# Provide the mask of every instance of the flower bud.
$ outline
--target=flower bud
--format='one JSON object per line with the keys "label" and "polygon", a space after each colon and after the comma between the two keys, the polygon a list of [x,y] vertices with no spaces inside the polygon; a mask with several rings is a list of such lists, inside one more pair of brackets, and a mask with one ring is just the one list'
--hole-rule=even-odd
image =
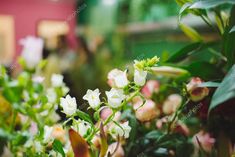
{"label": "flower bud", "polygon": [[206,87],[198,87],[203,81],[199,78],[198,77],[194,77],[194,79],[193,77],[189,83],[188,83],[186,87],[192,101],[196,102],[201,100],[209,94],[209,89]]}
{"label": "flower bud", "polygon": [[141,91],[143,95],[147,98],[151,98],[151,97],[154,92],[157,93],[159,90],[159,86],[160,86],[158,81],[154,80],[149,80],[142,89]]}
{"label": "flower bud", "polygon": [[181,104],[182,102],[182,97],[180,95],[176,94],[173,94],[169,95],[165,101],[164,100],[162,111],[163,109],[163,113],[168,115],[174,113]]}
{"label": "flower bud", "polygon": [[156,107],[155,103],[151,100],[146,100],[145,104],[142,106],[141,106],[143,102],[141,101],[136,102],[134,105],[134,109],[136,110],[135,113],[136,118],[140,121],[143,122],[149,121],[155,118],[159,115],[160,115],[160,112]]}

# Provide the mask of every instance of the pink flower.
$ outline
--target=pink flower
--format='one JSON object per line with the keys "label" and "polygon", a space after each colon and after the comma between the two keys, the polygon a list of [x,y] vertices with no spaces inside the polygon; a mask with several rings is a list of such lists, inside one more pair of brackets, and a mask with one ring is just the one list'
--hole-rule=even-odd
{"label": "pink flower", "polygon": [[163,109],[163,113],[168,115],[174,113],[181,104],[182,102],[182,97],[180,95],[176,94],[173,94],[169,95],[165,101],[164,100],[162,111]]}
{"label": "pink flower", "polygon": [[174,132],[182,134],[186,136],[188,136],[190,132],[188,127],[183,123],[178,123],[180,124],[176,124],[174,128]]}
{"label": "pink flower", "polygon": [[[157,109],[155,102],[152,102],[154,101],[148,99],[148,101],[147,99],[144,105],[142,103],[144,102],[140,101],[137,101],[134,105],[134,109],[136,110],[135,115],[138,120],[142,122],[150,121],[151,120],[155,118],[160,115],[160,111],[161,110]],[[141,106],[142,105],[144,106]]]}
{"label": "pink flower", "polygon": [[168,117],[162,117],[162,118],[157,120],[156,125],[156,126],[158,129],[162,129],[163,125],[167,123],[168,121]]}
{"label": "pink flower", "polygon": [[154,80],[149,80],[144,87],[143,87],[141,92],[142,92],[145,97],[150,98],[155,91],[156,94],[159,90],[159,86],[160,86],[158,81]]}
{"label": "pink flower", "polygon": [[[106,107],[102,109],[100,113],[100,116],[102,120],[106,120],[113,112],[111,108],[107,107]],[[116,112],[114,118],[115,121],[118,121],[120,119],[121,113],[120,112]]]}
{"label": "pink flower", "polygon": [[211,152],[213,146],[215,142],[215,139],[211,137],[209,133],[202,131],[200,131],[200,132],[195,135],[194,134],[193,141],[194,145],[199,149],[200,148],[199,143],[206,152]]}
{"label": "pink flower", "polygon": [[189,83],[188,83],[186,87],[192,101],[196,102],[201,100],[209,94],[209,89],[206,87],[198,87],[203,81],[198,77],[194,77],[194,79],[193,77]]}
{"label": "pink flower", "polygon": [[125,156],[123,148],[121,145],[121,143],[118,144],[116,141],[115,143],[113,143],[110,145],[109,146],[106,154],[105,157],[108,157],[108,154],[112,155],[112,157],[124,157]]}

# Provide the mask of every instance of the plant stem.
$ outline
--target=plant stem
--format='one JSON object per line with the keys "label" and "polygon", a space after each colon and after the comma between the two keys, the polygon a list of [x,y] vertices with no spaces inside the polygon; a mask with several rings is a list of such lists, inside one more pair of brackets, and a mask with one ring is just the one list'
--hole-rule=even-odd
{"label": "plant stem", "polygon": [[183,104],[181,104],[181,105],[178,109],[174,114],[172,120],[168,123],[167,134],[169,134],[171,130],[171,127],[174,122],[178,116],[182,111],[183,108],[187,105],[190,100],[188,98],[187,101]]}

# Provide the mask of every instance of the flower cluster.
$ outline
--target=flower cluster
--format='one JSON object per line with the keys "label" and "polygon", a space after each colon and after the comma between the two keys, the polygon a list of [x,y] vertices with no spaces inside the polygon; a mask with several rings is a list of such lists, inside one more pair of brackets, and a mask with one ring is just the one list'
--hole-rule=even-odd
{"label": "flower cluster", "polygon": [[159,59],[156,57],[152,57],[154,58],[140,61],[135,61],[134,68],[134,77],[133,81],[129,81],[127,70],[123,71],[118,69],[111,70],[108,74],[108,83],[111,87],[110,91],[105,91],[106,97],[101,102],[100,96],[101,94],[99,89],[91,90],[89,88],[83,98],[89,105],[88,109],[92,109],[95,113],[94,114],[95,124],[93,124],[92,117],[77,108],[78,106],[75,98],[73,98],[69,95],[63,98],[60,98],[60,104],[62,108],[68,119],[64,124],[72,120],[72,126],[69,127],[73,129],[89,143],[95,145],[96,145],[97,137],[101,138],[102,128],[106,135],[110,135],[113,139],[113,140],[120,141],[120,139],[124,139],[128,138],[131,130],[131,128],[128,121],[120,118],[120,114],[125,106],[136,96],[141,95],[140,91],[143,85],[145,85],[148,69],[156,65]]}

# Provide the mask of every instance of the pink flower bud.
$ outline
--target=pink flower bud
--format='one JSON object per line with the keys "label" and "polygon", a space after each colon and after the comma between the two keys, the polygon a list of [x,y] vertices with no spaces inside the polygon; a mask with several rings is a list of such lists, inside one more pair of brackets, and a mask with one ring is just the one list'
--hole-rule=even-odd
{"label": "pink flower bud", "polygon": [[109,144],[108,150],[105,156],[106,157],[108,157],[108,154],[112,154],[112,157],[124,157],[125,156],[123,147],[122,146],[120,142],[119,145],[116,141],[114,144],[113,142],[110,146]]}
{"label": "pink flower bud", "polygon": [[201,100],[209,94],[209,89],[206,87],[198,87],[203,81],[198,77],[194,77],[194,79],[193,77],[189,83],[188,83],[186,87],[192,101],[196,102]]}
{"label": "pink flower bud", "polygon": [[157,108],[155,104],[152,100],[146,100],[145,104],[142,106],[141,106],[143,102],[141,101],[136,102],[134,105],[134,109],[136,110],[135,115],[138,120],[142,122],[150,121],[151,120],[155,118],[160,115],[160,110],[158,109]]}
{"label": "pink flower bud", "polygon": [[162,111],[163,109],[163,113],[168,115],[174,113],[181,104],[182,102],[182,97],[180,95],[176,94],[173,94],[169,95],[165,101],[164,100]]}
{"label": "pink flower bud", "polygon": [[151,98],[151,97],[154,92],[157,93],[159,90],[159,86],[160,86],[158,81],[154,80],[149,80],[146,84],[142,89],[142,91],[141,91],[146,98]]}

